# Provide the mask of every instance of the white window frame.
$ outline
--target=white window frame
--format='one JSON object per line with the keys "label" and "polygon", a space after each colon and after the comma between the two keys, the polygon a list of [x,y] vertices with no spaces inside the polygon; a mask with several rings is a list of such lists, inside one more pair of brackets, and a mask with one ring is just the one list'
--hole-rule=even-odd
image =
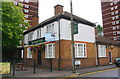
{"label": "white window frame", "polygon": [[118,11],[115,11],[115,14],[118,14]]}
{"label": "white window frame", "polygon": [[51,24],[46,26],[46,33],[54,33],[54,23]]}
{"label": "white window frame", "polygon": [[112,20],[115,20],[115,17],[112,17]]}
{"label": "white window frame", "polygon": [[120,34],[120,31],[117,31],[117,34]]}
{"label": "white window frame", "polygon": [[18,2],[14,2],[14,5],[18,5]]}
{"label": "white window frame", "polygon": [[112,22],[112,25],[115,25],[115,22]]}
{"label": "white window frame", "polygon": [[106,57],[106,46],[104,45],[98,45],[98,57]]}
{"label": "white window frame", "polygon": [[30,16],[26,15],[23,17],[27,18]]}
{"label": "white window frame", "polygon": [[116,9],[118,9],[118,6],[113,7]]}
{"label": "white window frame", "polygon": [[117,40],[117,37],[113,37],[114,40]]}
{"label": "white window frame", "polygon": [[[75,58],[86,58],[87,56],[86,48],[86,44],[84,43],[75,43]],[[79,45],[82,45],[82,47],[79,47]],[[81,51],[82,53],[80,56]],[[81,49],[81,50],[80,51],[80,49]]]}
{"label": "white window frame", "polygon": [[114,10],[114,7],[111,7],[111,11]]}
{"label": "white window frame", "polygon": [[110,5],[111,6],[114,4],[111,2]]}
{"label": "white window frame", "polygon": [[119,21],[116,21],[116,24],[119,24]]}
{"label": "white window frame", "polygon": [[29,0],[25,0],[26,3],[29,3]]}
{"label": "white window frame", "polygon": [[24,10],[25,13],[29,13],[29,10],[25,9]]}
{"label": "white window frame", "polygon": [[111,12],[111,15],[114,15],[114,12]]}
{"label": "white window frame", "polygon": [[113,35],[116,35],[116,31],[115,32],[114,30]]}
{"label": "white window frame", "polygon": [[32,58],[32,50],[29,48],[27,48],[27,58]]}
{"label": "white window frame", "polygon": [[117,19],[120,17],[118,15],[114,17]]}
{"label": "white window frame", "polygon": [[25,4],[24,7],[26,8],[30,8],[28,7],[30,6]]}
{"label": "white window frame", "polygon": [[115,29],[116,31],[116,27],[112,27],[114,31]]}
{"label": "white window frame", "polygon": [[[55,43],[49,43],[51,44],[46,44],[45,51],[45,58],[55,58]],[[50,48],[50,46],[51,46],[51,47]]]}
{"label": "white window frame", "polygon": [[27,23],[28,21],[29,20],[25,20],[23,21]]}

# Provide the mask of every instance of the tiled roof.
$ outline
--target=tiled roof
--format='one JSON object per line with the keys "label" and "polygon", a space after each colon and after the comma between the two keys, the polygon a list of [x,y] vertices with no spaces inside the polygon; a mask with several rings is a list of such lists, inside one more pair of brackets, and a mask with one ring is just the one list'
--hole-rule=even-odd
{"label": "tiled roof", "polygon": [[[31,28],[23,33],[25,34],[29,33],[29,32],[41,27],[43,27],[48,24],[52,22],[56,21],[62,18],[69,20],[71,20],[70,16],[71,18],[71,14],[65,11],[52,17],[42,22],[36,26]],[[76,22],[81,23],[92,26],[93,28],[95,25],[95,24],[91,22],[79,17],[75,15],[73,15],[73,20]]]}
{"label": "tiled roof", "polygon": [[113,40],[103,36],[99,36],[97,37],[96,38],[96,43],[99,43],[110,44],[118,45],[119,43]]}

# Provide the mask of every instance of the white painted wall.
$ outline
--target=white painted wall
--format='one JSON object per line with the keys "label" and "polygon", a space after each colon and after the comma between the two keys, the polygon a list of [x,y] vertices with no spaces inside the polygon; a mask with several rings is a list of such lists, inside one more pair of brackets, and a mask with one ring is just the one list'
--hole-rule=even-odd
{"label": "white painted wall", "polygon": [[[74,37],[75,42],[76,41],[91,42],[95,42],[95,32],[94,27],[91,27],[91,26],[79,23],[78,26],[78,34],[75,34]],[[65,19],[60,19],[60,32],[61,30],[60,34],[60,38],[63,39],[67,40],[71,40],[71,30],[70,21]],[[44,37],[45,37],[46,31],[46,26],[48,26],[54,23],[54,31],[56,39],[57,41],[59,38],[59,31],[58,27],[59,29],[58,25],[58,21],[56,21],[47,25],[42,28],[41,29],[41,38]],[[37,39],[37,29],[36,29],[33,34],[34,34],[33,37],[32,41],[33,40]],[[27,39],[26,41],[27,38],[25,40],[26,43]],[[26,34],[25,37],[27,37],[27,36]]]}

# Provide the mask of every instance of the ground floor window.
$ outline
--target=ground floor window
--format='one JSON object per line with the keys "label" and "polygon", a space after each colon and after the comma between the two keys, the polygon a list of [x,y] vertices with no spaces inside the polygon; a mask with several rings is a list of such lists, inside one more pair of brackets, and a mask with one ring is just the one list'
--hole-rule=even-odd
{"label": "ground floor window", "polygon": [[98,56],[101,57],[106,57],[106,46],[104,45],[98,45]]}
{"label": "ground floor window", "polygon": [[77,58],[86,57],[86,44],[82,43],[75,43],[75,57]]}
{"label": "ground floor window", "polygon": [[32,50],[29,48],[27,48],[27,58],[32,58]]}
{"label": "ground floor window", "polygon": [[53,43],[51,44],[46,44],[45,53],[45,58],[55,58],[55,44]]}

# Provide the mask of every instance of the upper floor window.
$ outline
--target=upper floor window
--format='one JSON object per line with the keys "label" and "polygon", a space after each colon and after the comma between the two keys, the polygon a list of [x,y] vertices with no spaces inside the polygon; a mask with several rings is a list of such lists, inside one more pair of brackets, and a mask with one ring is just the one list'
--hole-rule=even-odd
{"label": "upper floor window", "polygon": [[114,5],[112,4],[114,3],[110,3],[110,6]]}
{"label": "upper floor window", "polygon": [[18,2],[14,2],[14,5],[18,5]]}
{"label": "upper floor window", "polygon": [[114,1],[115,6],[117,3],[117,1]]}
{"label": "upper floor window", "polygon": [[115,22],[112,22],[112,25],[115,25]]}
{"label": "upper floor window", "polygon": [[116,32],[113,32],[113,35],[116,35]]}
{"label": "upper floor window", "polygon": [[112,20],[115,20],[115,17],[112,17]]}
{"label": "upper floor window", "polygon": [[113,6],[112,8],[111,6],[111,10],[114,10]]}
{"label": "upper floor window", "polygon": [[117,19],[120,17],[118,15],[114,17]]}
{"label": "upper floor window", "polygon": [[25,9],[24,10],[25,13],[29,13],[29,10]]}
{"label": "upper floor window", "polygon": [[76,43],[75,46],[75,57],[77,58],[82,57],[86,57],[86,44],[82,43]]}
{"label": "upper floor window", "polygon": [[116,21],[116,24],[119,24],[119,21]]}
{"label": "upper floor window", "polygon": [[30,32],[28,35],[28,41],[31,41],[33,37],[33,32]]}
{"label": "upper floor window", "polygon": [[120,29],[120,26],[117,26],[117,29]]}
{"label": "upper floor window", "polygon": [[115,6],[115,9],[118,9],[118,6]]}
{"label": "upper floor window", "polygon": [[45,58],[55,58],[55,44],[53,43],[51,44],[46,44],[45,53]]}
{"label": "upper floor window", "polygon": [[46,33],[54,33],[54,24],[49,24],[51,25],[46,26]]}
{"label": "upper floor window", "polygon": [[37,38],[40,38],[41,36],[41,29],[38,29],[37,32]]}
{"label": "upper floor window", "polygon": [[29,3],[29,0],[25,0],[26,3]]}
{"label": "upper floor window", "polygon": [[25,20],[23,21],[27,23],[28,21],[29,20]]}
{"label": "upper floor window", "polygon": [[120,31],[117,31],[117,34],[120,34]]}
{"label": "upper floor window", "polygon": [[118,11],[115,11],[115,14],[118,14]]}
{"label": "upper floor window", "polygon": [[26,18],[28,18],[28,15],[23,16]]}
{"label": "upper floor window", "polygon": [[111,12],[111,15],[114,15],[114,12]]}
{"label": "upper floor window", "polygon": [[106,57],[106,46],[104,45],[98,45],[98,56],[101,57]]}
{"label": "upper floor window", "polygon": [[29,8],[29,5],[24,5],[25,8]]}
{"label": "upper floor window", "polygon": [[113,37],[114,40],[117,40],[117,37]]}
{"label": "upper floor window", "polygon": [[114,31],[115,29],[116,31],[116,27],[112,27]]}
{"label": "upper floor window", "polygon": [[23,2],[23,0],[18,0],[21,2]]}

